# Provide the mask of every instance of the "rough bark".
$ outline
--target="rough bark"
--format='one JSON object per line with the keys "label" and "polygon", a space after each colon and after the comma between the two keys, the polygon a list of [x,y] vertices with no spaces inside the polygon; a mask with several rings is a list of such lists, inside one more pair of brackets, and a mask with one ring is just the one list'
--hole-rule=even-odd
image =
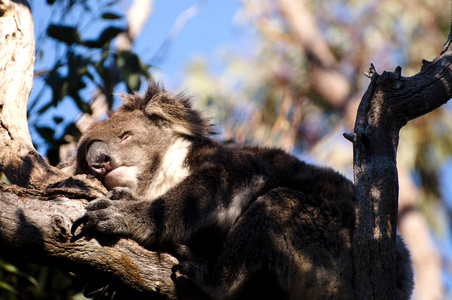
{"label": "rough bark", "polygon": [[354,154],[354,173],[357,201],[357,220],[353,240],[353,249],[355,273],[355,285],[357,299],[395,299],[396,283],[395,256],[394,250],[397,221],[398,195],[398,179],[396,163],[396,156],[400,130],[408,121],[428,113],[445,103],[452,97],[452,62],[449,35],[449,39],[440,55],[432,62],[425,61],[421,71],[412,77],[402,77],[400,66],[393,72],[384,72],[380,76],[372,65],[367,74],[372,80],[359,106],[353,134],[346,134],[347,138],[353,142]]}
{"label": "rough bark", "polygon": [[[157,294],[163,298],[170,299],[200,299],[198,295],[187,286],[188,282],[181,281],[177,287],[172,280],[172,273],[171,268],[179,262],[173,257],[165,253],[157,253],[145,249],[132,240],[123,239],[99,241],[95,239],[88,239],[84,238],[76,239],[71,235],[70,230],[73,221],[82,215],[85,204],[89,201],[83,199],[92,199],[93,195],[79,190],[68,191],[64,188],[54,188],[43,191],[27,189],[0,184],[0,256],[27,257],[27,260],[86,274],[96,274],[101,277],[109,279],[113,282],[119,282],[148,297]],[[183,297],[177,297],[181,289]]]}
{"label": "rough bark", "polygon": [[[12,180],[23,186],[39,187],[43,177],[53,178],[54,174],[53,170],[47,168],[45,163],[33,148],[27,125],[26,108],[28,97],[32,87],[33,71],[35,58],[34,51],[34,37],[33,24],[30,9],[26,1],[20,1],[0,0],[0,94],[1,116],[0,141],[2,148],[7,150],[0,153],[0,166],[3,172]],[[30,161],[34,164],[36,168],[29,168]],[[10,101],[10,99],[18,99],[18,101]]]}

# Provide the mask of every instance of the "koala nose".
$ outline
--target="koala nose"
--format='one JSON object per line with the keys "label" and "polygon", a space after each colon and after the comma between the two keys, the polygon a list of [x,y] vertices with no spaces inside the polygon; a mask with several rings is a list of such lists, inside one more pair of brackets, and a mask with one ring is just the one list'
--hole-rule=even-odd
{"label": "koala nose", "polygon": [[97,141],[90,145],[87,154],[87,162],[90,168],[96,175],[101,176],[105,176],[112,168],[110,152],[109,148],[107,144],[103,142]]}

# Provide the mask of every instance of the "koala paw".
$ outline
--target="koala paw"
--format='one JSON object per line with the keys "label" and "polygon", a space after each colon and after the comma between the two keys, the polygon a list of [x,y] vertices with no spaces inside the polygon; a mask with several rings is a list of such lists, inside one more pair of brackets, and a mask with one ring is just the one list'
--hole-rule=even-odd
{"label": "koala paw", "polygon": [[119,201],[113,201],[109,199],[100,198],[91,202],[87,205],[85,214],[74,222],[71,229],[72,234],[76,237],[76,232],[79,227],[82,226],[80,234],[85,233],[96,235],[98,234],[103,235],[124,235],[127,231],[127,224],[120,209],[125,205]]}
{"label": "koala paw", "polygon": [[180,260],[178,265],[174,266],[172,272],[184,275],[192,279],[192,280],[202,282],[205,274],[207,274],[208,266],[208,260],[194,255],[188,260]]}
{"label": "koala paw", "polygon": [[176,244],[172,246],[171,250],[171,254],[175,256],[179,261],[185,261],[193,259],[195,256],[188,246],[181,244]]}
{"label": "koala paw", "polygon": [[137,199],[135,198],[131,189],[127,187],[115,187],[109,191],[106,196],[108,199],[113,200],[133,200]]}

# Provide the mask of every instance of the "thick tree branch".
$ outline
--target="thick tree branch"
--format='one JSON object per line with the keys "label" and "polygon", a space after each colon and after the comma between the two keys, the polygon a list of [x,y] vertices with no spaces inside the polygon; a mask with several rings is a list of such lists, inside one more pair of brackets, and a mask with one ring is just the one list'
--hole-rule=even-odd
{"label": "thick tree branch", "polygon": [[173,257],[165,253],[157,253],[145,249],[132,240],[125,239],[98,241],[94,239],[85,238],[75,239],[71,236],[70,229],[73,221],[83,214],[86,201],[80,198],[92,199],[93,195],[77,190],[71,190],[55,188],[44,191],[31,190],[0,184],[0,256],[25,257],[29,260],[40,264],[50,265],[85,274],[97,274],[102,278],[107,278],[116,283],[120,283],[141,293],[143,297],[158,296],[165,299],[202,299],[202,295],[198,294],[189,282],[180,277],[177,286],[172,279],[172,267],[179,262]]}
{"label": "thick tree branch", "polygon": [[367,74],[372,80],[359,105],[354,132],[345,136],[354,143],[354,173],[357,202],[357,220],[353,240],[353,250],[355,269],[355,285],[357,299],[395,299],[396,283],[395,254],[394,250],[396,232],[398,199],[398,179],[396,163],[396,157],[400,130],[408,121],[428,113],[445,103],[452,97],[452,59],[449,40],[440,55],[432,62],[425,62],[419,73],[409,78],[402,77],[400,66],[393,72],[385,72],[380,76],[372,66]]}
{"label": "thick tree branch", "polygon": [[[34,35],[32,17],[27,1],[20,1],[0,0],[0,97],[1,113],[0,144],[5,151],[0,151],[0,166],[3,172],[15,183],[25,186],[39,186],[41,179],[35,182],[32,178],[40,178],[44,175],[50,177],[54,175],[53,171],[48,168],[40,156],[34,151],[28,129],[26,110],[28,99],[32,86],[33,72],[35,56],[34,51]],[[30,168],[30,163],[35,164],[34,168]]]}

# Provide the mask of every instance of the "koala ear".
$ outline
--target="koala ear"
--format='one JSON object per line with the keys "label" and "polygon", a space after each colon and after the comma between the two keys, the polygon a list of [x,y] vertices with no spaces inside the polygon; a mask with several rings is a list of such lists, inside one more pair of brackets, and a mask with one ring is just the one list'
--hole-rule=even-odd
{"label": "koala ear", "polygon": [[144,112],[150,116],[156,116],[168,121],[171,125],[174,132],[178,134],[190,136],[205,137],[211,133],[210,126],[200,115],[196,110],[192,109],[189,98],[182,95],[174,96],[164,91],[154,94],[145,107]]}

